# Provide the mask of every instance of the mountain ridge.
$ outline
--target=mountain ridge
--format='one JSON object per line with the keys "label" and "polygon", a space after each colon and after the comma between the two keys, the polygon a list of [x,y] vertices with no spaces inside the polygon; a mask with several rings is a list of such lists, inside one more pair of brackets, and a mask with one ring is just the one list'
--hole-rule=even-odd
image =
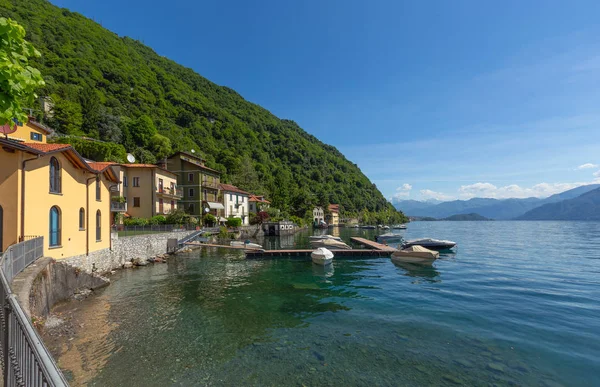
{"label": "mountain ridge", "polygon": [[519,220],[600,220],[600,187],[591,191],[584,193],[577,197],[563,200],[558,202],[545,204],[529,211],[517,218]]}
{"label": "mountain ridge", "polygon": [[[53,5],[45,0],[0,0],[0,14],[15,20],[26,29],[28,39],[42,54],[41,58],[33,60],[31,64],[42,72],[47,86],[38,94],[52,97],[55,114],[50,118],[37,112],[37,118],[63,134],[96,138],[119,147],[120,151],[111,153],[113,158],[121,158],[125,151],[134,153],[140,162],[152,162],[170,152],[194,149],[206,160],[207,166],[221,171],[224,182],[234,183],[239,175],[255,175],[255,187],[242,187],[269,196],[274,206],[290,214],[306,217],[314,204],[338,203],[349,216],[365,211],[382,213],[398,222],[404,219],[359,168],[334,147],[322,142],[289,119],[280,119],[257,104],[247,101],[233,89],[215,84],[194,71],[158,54],[151,48],[129,37],[121,37],[82,15]],[[89,157],[85,149],[74,144],[84,157]]]}
{"label": "mountain ridge", "polygon": [[455,215],[470,213],[477,213],[487,218],[501,220],[507,220],[516,218],[537,207],[550,203],[558,202],[566,199],[570,199],[600,187],[600,184],[591,184],[578,187],[541,199],[532,197],[520,199],[515,198],[505,199],[481,198],[474,198],[467,200],[457,200],[445,202],[431,206],[416,204],[425,202],[410,201],[404,209],[402,200],[395,205],[397,209],[401,210],[409,216],[444,218]]}

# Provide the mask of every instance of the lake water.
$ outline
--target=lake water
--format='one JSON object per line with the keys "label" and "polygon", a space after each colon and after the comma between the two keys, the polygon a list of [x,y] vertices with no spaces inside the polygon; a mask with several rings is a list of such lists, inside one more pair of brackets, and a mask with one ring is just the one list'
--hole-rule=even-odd
{"label": "lake water", "polygon": [[[83,323],[78,332],[55,348],[59,363],[75,384],[116,386],[213,385],[331,386],[376,385],[464,385],[600,386],[600,222],[413,222],[402,232],[408,239],[426,236],[457,241],[458,248],[429,267],[410,265],[396,266],[387,258],[365,259],[335,259],[332,269],[324,269],[300,258],[245,260],[242,253],[233,251],[200,250],[171,259],[168,263],[119,272],[108,287],[83,302],[74,302],[61,308],[77,308],[74,313]],[[291,237],[264,241],[266,247],[306,247],[308,232]],[[373,236],[375,231],[340,229],[335,231],[348,241],[350,236]]]}

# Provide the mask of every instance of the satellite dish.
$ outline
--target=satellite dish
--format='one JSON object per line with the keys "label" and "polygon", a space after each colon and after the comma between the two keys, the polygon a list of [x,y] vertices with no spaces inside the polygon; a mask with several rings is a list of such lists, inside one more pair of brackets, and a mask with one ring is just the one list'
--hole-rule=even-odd
{"label": "satellite dish", "polygon": [[133,154],[129,153],[127,155],[127,160],[129,163],[133,163],[135,162],[135,158]]}
{"label": "satellite dish", "polygon": [[195,150],[193,149],[191,149],[191,153],[195,153]]}
{"label": "satellite dish", "polygon": [[16,132],[17,128],[17,127],[16,123],[15,125],[11,127],[11,125],[7,123],[8,124],[2,125],[0,127],[0,133],[7,135],[12,133]]}

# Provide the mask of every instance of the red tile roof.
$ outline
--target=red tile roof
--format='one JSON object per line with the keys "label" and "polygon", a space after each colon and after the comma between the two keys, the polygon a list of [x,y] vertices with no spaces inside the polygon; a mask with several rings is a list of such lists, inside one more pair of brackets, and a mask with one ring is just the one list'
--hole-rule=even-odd
{"label": "red tile roof", "polygon": [[36,143],[32,143],[27,142],[23,143],[30,148],[46,153],[60,150],[68,148],[72,147],[71,146],[70,144],[56,144]]}
{"label": "red tile roof", "polygon": [[331,212],[335,212],[339,213],[339,204],[330,204],[328,207],[329,211]]}
{"label": "red tile roof", "polygon": [[251,194],[249,198],[249,201],[252,202],[258,202],[263,203],[270,204],[271,202],[265,199],[262,196],[258,196]]}
{"label": "red tile roof", "polygon": [[251,195],[247,192],[242,190],[235,186],[228,184],[219,184],[220,189],[224,191],[230,192],[234,192],[246,195]]}
{"label": "red tile roof", "polygon": [[99,172],[104,170],[108,167],[112,165],[116,165],[118,163],[110,162],[87,162],[87,163],[90,167],[91,168]]}

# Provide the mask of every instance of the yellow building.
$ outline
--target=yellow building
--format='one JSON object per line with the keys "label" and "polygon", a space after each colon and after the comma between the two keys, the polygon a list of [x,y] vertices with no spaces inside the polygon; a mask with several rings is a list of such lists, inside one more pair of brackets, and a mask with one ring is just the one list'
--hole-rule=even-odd
{"label": "yellow building", "polygon": [[[118,164],[112,163],[113,168],[118,175],[121,182],[116,193],[112,193],[116,196],[120,196],[126,199],[123,208],[126,212],[128,216],[139,218],[150,218],[156,215],[165,215],[177,209],[179,200],[183,197],[182,189],[177,187],[177,175],[171,172],[152,164]],[[115,209],[119,203],[113,203]]]}
{"label": "yellow building", "polygon": [[30,120],[25,124],[18,124],[13,128],[14,132],[7,135],[8,139],[9,139],[21,142],[46,143],[47,141],[47,136],[52,133],[51,129],[35,121],[30,116]]}
{"label": "yellow building", "polygon": [[44,255],[57,259],[85,254],[110,247],[111,242],[110,231],[111,220],[110,213],[110,187],[118,185],[118,177],[109,165],[98,169],[87,163],[69,144],[45,144],[45,137],[38,143],[16,141],[0,137],[0,249],[4,250],[10,245],[31,237],[44,236]]}
{"label": "yellow building", "polygon": [[340,218],[339,215],[339,204],[330,204],[328,207],[328,211],[329,211],[328,215],[326,217],[326,222],[330,225],[339,225]]}

